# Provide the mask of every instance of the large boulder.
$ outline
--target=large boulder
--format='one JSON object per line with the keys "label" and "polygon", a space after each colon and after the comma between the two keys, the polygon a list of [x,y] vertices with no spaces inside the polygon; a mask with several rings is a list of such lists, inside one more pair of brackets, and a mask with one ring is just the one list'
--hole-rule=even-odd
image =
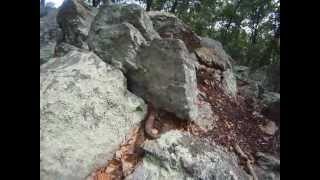
{"label": "large boulder", "polygon": [[231,97],[236,97],[238,91],[236,79],[234,76],[233,71],[230,69],[227,70],[222,73],[222,88],[223,88],[225,93]]}
{"label": "large boulder", "polygon": [[[231,97],[236,97],[237,93],[237,83],[236,78],[233,72],[232,66],[228,58],[228,57],[220,45],[216,45],[216,47],[214,46],[208,46],[206,47],[204,46],[195,50],[195,53],[198,59],[198,61],[206,67],[210,67],[210,68],[214,69],[215,76],[213,76],[215,81],[219,83],[223,89],[226,95],[228,95]],[[214,41],[215,43],[215,40],[211,40]]]}
{"label": "large boulder", "polygon": [[149,11],[148,14],[152,21],[155,29],[159,34],[162,38],[173,38],[183,40],[186,45],[189,51],[192,52],[197,48],[200,47],[200,37],[197,36],[190,28],[174,15],[169,13],[157,11]]}
{"label": "large boulder", "polygon": [[89,6],[84,2],[81,0],[65,0],[61,6],[60,5],[59,11],[57,17],[57,21],[59,25],[62,30],[63,34],[62,42],[68,43],[77,47],[80,48],[88,49],[88,45],[87,45],[86,41],[90,28],[93,19],[97,12],[97,10]]}
{"label": "large boulder", "polygon": [[265,180],[280,180],[280,160],[277,158],[268,154],[264,154],[264,153],[259,152],[255,155],[257,156],[257,163],[254,167],[254,171],[255,171],[258,177],[258,179]]}
{"label": "large boulder", "polygon": [[136,69],[136,56],[141,46],[146,44],[146,41],[142,35],[135,27],[128,23],[123,23],[119,24],[111,25],[107,25],[96,27],[96,23],[91,30],[88,40],[89,47],[106,62],[111,64],[116,67],[119,68],[125,72],[129,69]]}
{"label": "large boulder", "polygon": [[125,22],[129,23],[139,30],[143,36],[147,41],[152,41],[150,40],[161,38],[158,34],[153,28],[152,22],[145,12],[141,6],[134,4],[107,4],[100,7],[99,12],[95,18],[94,23],[93,21],[91,30],[95,32],[97,31],[102,27],[104,27],[110,25],[120,24]]}
{"label": "large boulder", "polygon": [[58,10],[56,9],[47,9],[46,14],[40,18],[40,65],[46,62],[51,58],[54,57],[55,47],[57,43],[61,37],[61,30],[58,25],[56,19],[57,14]]}
{"label": "large boulder", "polygon": [[246,180],[250,178],[239,166],[237,157],[232,153],[227,152],[226,150],[216,144],[207,142],[203,139],[197,138],[189,134],[178,131],[169,131],[161,136],[159,139],[145,142],[142,146],[146,153],[141,164],[139,165],[131,175],[126,178],[126,180],[181,180],[185,179],[190,180],[196,180],[200,179],[205,180]]}
{"label": "large boulder", "polygon": [[274,64],[266,65],[254,70],[250,73],[250,78],[255,81],[259,83],[264,90],[264,91],[279,92],[280,94],[280,63],[276,63]]}
{"label": "large boulder", "polygon": [[70,44],[69,44],[62,42],[58,44],[55,47],[55,57],[61,57],[67,54],[71,51],[83,51],[87,52],[88,50],[78,48]]}
{"label": "large boulder", "polygon": [[207,66],[208,67],[210,67],[224,71],[229,68],[231,68],[231,65],[229,61],[224,59],[219,56],[218,55],[215,49],[211,48],[202,47],[195,50],[195,54],[196,54],[201,64],[203,64]]}
{"label": "large boulder", "polygon": [[195,67],[191,61],[192,60],[184,43],[178,39],[156,39],[151,42],[150,46],[145,47],[137,56],[137,63],[138,65],[137,70],[129,71],[127,76],[130,90],[139,96],[144,98],[149,101],[153,102],[156,107],[173,113],[183,119],[195,120],[197,116],[198,108],[196,104],[197,98],[197,87]]}
{"label": "large boulder", "polygon": [[279,93],[271,92],[266,92],[268,93],[264,93],[263,96],[262,102],[266,105],[265,106],[262,110],[262,114],[266,116],[268,118],[278,123],[279,125],[280,121],[280,95]]}
{"label": "large boulder", "polygon": [[201,45],[201,47],[205,47],[207,48],[214,49],[215,53],[218,56],[224,61],[229,63],[231,65],[232,60],[231,56],[227,54],[223,48],[222,44],[218,41],[207,37],[201,37],[200,43]]}
{"label": "large boulder", "polygon": [[127,134],[143,120],[146,114],[146,106],[142,100],[128,91],[126,85],[126,80],[121,71],[107,64],[92,52],[87,52],[71,51],[62,57],[53,59],[40,67],[40,179],[47,180],[75,180],[84,179],[92,172],[103,165],[112,158],[114,153],[125,139]]}

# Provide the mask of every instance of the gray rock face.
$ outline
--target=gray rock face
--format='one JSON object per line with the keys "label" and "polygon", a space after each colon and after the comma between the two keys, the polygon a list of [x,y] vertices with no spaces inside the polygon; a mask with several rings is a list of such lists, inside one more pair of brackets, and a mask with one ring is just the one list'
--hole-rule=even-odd
{"label": "gray rock face", "polygon": [[110,5],[105,5],[99,9],[99,12],[95,18],[95,19],[92,25],[92,31],[96,31],[102,27],[109,25],[120,24],[125,22],[129,23],[139,30],[143,36],[147,41],[160,38],[158,34],[153,28],[152,22],[143,9],[139,5],[131,4],[127,5],[127,4],[114,4]]}
{"label": "gray rock face", "polygon": [[88,52],[88,51],[84,49],[80,49],[72,45],[62,42],[62,43],[57,44],[55,48],[55,56],[57,57],[61,57],[72,51],[81,51]]}
{"label": "gray rock face", "polygon": [[222,58],[224,57],[219,56],[219,54],[216,50],[216,49],[204,47],[202,47],[195,50],[195,54],[198,56],[199,60],[202,64],[204,64],[209,67],[213,67],[222,71],[224,71],[231,68],[231,65],[228,59]]}
{"label": "gray rock face", "polygon": [[235,155],[227,152],[220,146],[206,142],[202,139],[195,138],[189,134],[178,131],[169,131],[161,136],[159,139],[145,142],[143,148],[146,152],[143,162],[131,175],[126,178],[126,180],[186,180],[196,180],[200,179],[207,180],[246,180],[250,178],[238,165],[238,161]]}
{"label": "gray rock face", "polygon": [[227,70],[222,73],[222,86],[226,93],[228,95],[232,97],[235,97],[237,94],[238,90],[237,86],[236,79],[234,76],[233,71],[230,69]]}
{"label": "gray rock face", "polygon": [[[221,83],[221,86],[226,94],[234,98],[237,94],[237,85],[236,78],[233,73],[232,66],[227,56],[222,56],[221,54],[225,53],[223,49],[220,49],[220,46],[217,41],[218,46],[217,44],[214,50],[214,46],[204,47],[199,48],[195,50],[195,53],[198,58],[198,60],[202,65],[203,63],[206,67],[210,67],[215,69],[214,74],[215,72],[215,81]],[[215,40],[211,40],[214,41],[215,43]]]}
{"label": "gray rock face", "polygon": [[155,29],[159,34],[162,38],[173,38],[183,40],[186,45],[189,51],[192,52],[197,48],[200,47],[200,39],[190,28],[174,15],[169,13],[157,11],[149,11],[148,14],[152,21]]}
{"label": "gray rock face", "polygon": [[54,50],[58,40],[61,39],[61,30],[58,25],[56,21],[57,11],[57,9],[50,9],[47,13],[47,14],[41,17],[40,20],[40,65],[46,62],[51,58],[54,56]]}
{"label": "gray rock face", "polygon": [[178,39],[156,39],[151,42],[150,46],[146,47],[138,54],[137,59],[138,69],[133,71],[128,71],[128,81],[130,90],[139,96],[151,101],[157,107],[166,110],[175,114],[182,119],[187,119],[196,120],[198,109],[196,105],[197,95],[197,88],[195,68],[191,60],[188,50],[182,41]]}
{"label": "gray rock face", "polygon": [[146,115],[146,106],[142,100],[128,91],[126,87],[126,80],[121,71],[107,64],[92,52],[84,52],[72,51],[62,57],[53,59],[40,67],[40,178],[44,180],[75,180],[84,179],[92,172],[103,165],[112,158],[113,154],[120,144],[125,140],[126,136]]}
{"label": "gray rock face", "polygon": [[206,37],[201,37],[201,39],[200,43],[202,47],[206,47],[209,48],[214,49],[216,54],[224,61],[229,63],[231,65],[230,61],[232,61],[232,58],[225,52],[221,43],[220,42],[210,38]]}
{"label": "gray rock face", "polygon": [[279,93],[271,92],[267,92],[262,95],[262,99],[261,101],[265,106],[262,110],[262,114],[274,121],[276,121],[279,125],[280,119],[280,95]]}
{"label": "gray rock face", "polygon": [[120,23],[122,24],[109,25],[97,26],[97,24],[94,24],[90,32],[88,40],[89,47],[106,62],[107,62],[124,71],[125,73],[129,69],[136,69],[136,56],[141,46],[146,44],[146,41],[139,31],[135,27],[128,23]]}
{"label": "gray rock face", "polygon": [[234,74],[238,82],[238,89],[241,93],[242,94],[248,97],[259,98],[263,93],[263,91],[262,86],[260,81],[253,80],[251,77],[251,72],[249,67],[245,66],[243,66],[235,65],[233,69],[234,70]]}
{"label": "gray rock face", "polygon": [[266,92],[262,94],[262,103],[263,103],[267,106],[271,105],[271,104],[276,102],[279,101],[280,101],[280,94],[275,92]]}
{"label": "gray rock face", "polygon": [[254,169],[259,179],[264,180],[280,180],[280,160],[270,155],[258,152],[256,156],[257,156],[257,165]]}
{"label": "gray rock face", "polygon": [[280,99],[270,104],[262,110],[262,114],[269,118],[269,119],[273,120],[279,124],[280,122]]}
{"label": "gray rock face", "polygon": [[277,62],[279,63],[269,65],[266,72],[267,76],[267,79],[264,85],[267,90],[280,93],[280,62]]}
{"label": "gray rock face", "polygon": [[59,9],[58,15],[57,16],[57,20],[59,25],[62,30],[63,34],[63,37],[62,42],[64,42],[70,44],[79,48],[88,49],[86,42],[87,37],[89,32],[92,21],[97,12],[96,9],[94,9],[90,7],[82,1],[80,0],[65,0]]}

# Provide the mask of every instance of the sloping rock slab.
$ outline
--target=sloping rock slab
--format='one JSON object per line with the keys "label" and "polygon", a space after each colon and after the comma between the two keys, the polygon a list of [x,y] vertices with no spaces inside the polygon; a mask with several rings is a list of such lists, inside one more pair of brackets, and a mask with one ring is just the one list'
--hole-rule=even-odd
{"label": "sloping rock slab", "polygon": [[198,108],[196,104],[197,96],[197,85],[195,68],[191,61],[191,58],[187,49],[183,42],[178,39],[156,39],[151,42],[151,44],[140,52],[137,57],[138,70],[129,71],[127,76],[129,84],[129,87],[132,92],[145,99],[152,102],[156,107],[173,113],[179,118],[193,120],[197,117]]}
{"label": "sloping rock slab", "polygon": [[75,46],[79,48],[88,49],[88,45],[87,45],[86,41],[90,28],[92,21],[95,16],[97,12],[97,10],[91,7],[90,7],[84,2],[80,0],[65,0],[59,9],[59,11],[57,15],[57,21],[59,25],[62,30],[63,35],[62,42],[64,42]]}
{"label": "sloping rock slab", "polygon": [[191,52],[195,49],[199,47],[200,47],[200,39],[190,28],[174,15],[169,13],[156,11],[149,11],[148,14],[152,21],[155,29],[159,34],[162,38],[173,38],[183,40],[186,45],[189,51]]}
{"label": "sloping rock slab", "polygon": [[112,158],[113,154],[119,146],[121,142],[125,141],[126,135],[146,116],[146,106],[142,100],[128,91],[126,87],[126,79],[120,70],[116,69],[102,61],[98,56],[91,52],[84,52],[72,51],[62,57],[53,59],[40,67],[40,179],[47,180],[75,180],[84,179],[92,172],[103,165]]}
{"label": "sloping rock slab", "polygon": [[46,62],[51,58],[54,57],[54,53],[55,47],[57,43],[61,37],[62,36],[61,31],[56,21],[56,18],[58,10],[56,9],[50,9],[46,15],[41,17],[40,20],[40,65]]}
{"label": "sloping rock slab", "polygon": [[136,57],[137,53],[142,45],[146,45],[146,41],[142,35],[135,27],[128,23],[122,23],[120,24],[98,26],[100,27],[94,26],[90,32],[88,40],[89,47],[93,51],[106,62],[107,62],[120,69],[126,72],[130,69],[136,69]]}
{"label": "sloping rock slab", "polygon": [[138,5],[134,4],[114,4],[110,5],[105,5],[100,8],[98,13],[92,25],[92,30],[95,31],[101,27],[106,25],[110,25],[119,24],[126,22],[131,24],[140,31],[143,36],[147,41],[151,41],[151,40],[160,38],[159,34],[155,31],[153,27],[152,22],[148,16],[147,15],[143,8]]}
{"label": "sloping rock slab", "polygon": [[246,180],[250,178],[238,165],[238,161],[235,155],[227,152],[221,147],[214,144],[210,144],[202,139],[196,138],[189,134],[178,131],[169,131],[161,136],[159,139],[145,142],[143,148],[146,152],[143,162],[131,175],[126,178],[126,180],[186,180],[196,180],[200,179],[207,180]]}

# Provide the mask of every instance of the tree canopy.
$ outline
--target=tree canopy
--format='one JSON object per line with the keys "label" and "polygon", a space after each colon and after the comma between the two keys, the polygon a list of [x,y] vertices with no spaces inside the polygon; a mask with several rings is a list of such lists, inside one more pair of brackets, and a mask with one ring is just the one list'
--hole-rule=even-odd
{"label": "tree canopy", "polygon": [[[134,1],[140,3],[147,11],[154,10],[169,12],[173,13],[187,24],[200,36],[206,36],[220,41],[226,50],[237,63],[249,66],[253,68],[257,68],[266,65],[280,63],[280,0],[131,0],[130,2]],[[102,3],[128,3],[130,0],[83,0],[87,3],[95,7],[99,7]],[[45,1],[41,1],[42,5]]]}

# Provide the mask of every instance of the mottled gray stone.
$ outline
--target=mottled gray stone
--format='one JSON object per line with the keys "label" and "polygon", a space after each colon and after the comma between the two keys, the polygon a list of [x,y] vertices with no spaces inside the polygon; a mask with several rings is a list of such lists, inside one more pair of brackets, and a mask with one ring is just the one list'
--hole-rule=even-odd
{"label": "mottled gray stone", "polygon": [[160,38],[158,34],[153,28],[152,22],[145,12],[141,6],[134,4],[114,4],[110,5],[105,5],[101,7],[100,8],[98,13],[93,23],[92,24],[92,30],[95,31],[101,27],[108,25],[120,24],[125,22],[129,23],[139,30],[143,36],[147,41]]}
{"label": "mottled gray stone", "polygon": [[62,57],[52,59],[40,67],[40,178],[43,180],[60,180],[85,179],[90,173],[106,164],[111,159],[121,143],[126,139],[126,135],[143,120],[146,114],[146,106],[143,100],[134,95],[127,90],[125,78],[121,71],[107,64],[92,52],[85,52],[71,51]]}
{"label": "mottled gray stone", "polygon": [[127,76],[129,84],[129,88],[136,94],[152,102],[157,107],[173,113],[183,119],[188,119],[195,120],[197,116],[198,108],[196,104],[197,94],[197,89],[196,74],[194,65],[191,61],[190,55],[183,41],[176,39],[156,39],[151,42],[150,46],[146,47],[138,54],[137,58],[138,70],[129,71]]}
{"label": "mottled gray stone", "polygon": [[258,152],[256,155],[257,159],[257,163],[254,168],[255,171],[259,179],[260,180],[280,180],[280,160],[277,158],[268,154],[263,154],[265,153]]}
{"label": "mottled gray stone", "polygon": [[54,50],[58,40],[61,39],[61,30],[58,25],[56,21],[57,11],[57,9],[51,9],[47,11],[46,15],[42,16],[40,19],[40,65],[46,62],[51,58],[54,57]]}
{"label": "mottled gray stone", "polygon": [[179,19],[174,15],[170,13],[157,11],[149,11],[148,14],[152,21],[154,26],[154,28],[159,34],[162,38],[173,38],[183,40],[186,45],[189,51],[192,52],[197,48],[200,47],[200,37],[197,36],[192,30],[192,29],[185,24]]}
{"label": "mottled gray stone", "polygon": [[223,61],[227,62],[231,65],[232,58],[227,54],[223,48],[222,44],[218,41],[207,37],[201,37],[201,41],[200,43],[202,47],[205,47],[214,49],[217,55],[222,59],[223,59]]}
{"label": "mottled gray stone", "polygon": [[148,141],[143,144],[143,148],[146,153],[142,163],[135,170],[131,175],[126,178],[126,180],[200,180],[198,179],[207,180],[248,180],[249,176],[239,167],[237,157],[232,153],[228,152],[220,146],[213,143],[210,144],[204,140],[193,136],[188,133],[174,130],[176,131],[170,131],[162,135],[158,140]]}
{"label": "mottled gray stone", "polygon": [[222,74],[222,86],[226,94],[232,97],[236,97],[238,90],[236,80],[236,78],[235,78],[233,73],[231,69],[229,69],[225,71]]}
{"label": "mottled gray stone", "polygon": [[59,11],[57,15],[57,21],[59,25],[62,30],[63,37],[61,41],[70,44],[79,48],[88,49],[88,46],[86,42],[92,21],[97,12],[97,10],[89,6],[84,2],[81,0],[65,0],[61,6],[60,5]]}
{"label": "mottled gray stone", "polygon": [[88,40],[89,47],[93,51],[106,62],[107,62],[120,69],[126,72],[130,69],[136,69],[136,57],[137,53],[142,45],[146,45],[146,41],[139,31],[135,27],[128,23],[120,23],[122,24],[108,25],[98,26],[94,25],[91,30]]}

